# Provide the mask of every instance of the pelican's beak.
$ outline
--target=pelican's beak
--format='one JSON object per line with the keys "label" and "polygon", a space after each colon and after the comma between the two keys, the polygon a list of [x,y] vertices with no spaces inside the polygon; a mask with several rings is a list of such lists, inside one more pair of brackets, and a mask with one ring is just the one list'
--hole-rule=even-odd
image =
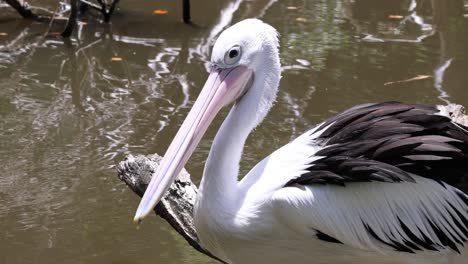
{"label": "pelican's beak", "polygon": [[192,154],[210,124],[221,108],[240,98],[248,89],[251,85],[253,80],[253,71],[243,66],[238,66],[233,68],[221,70],[213,70],[210,74],[199,96],[168,149],[160,164],[152,178],[150,183],[146,190],[135,214],[134,221],[138,223],[151,212],[180,172]]}

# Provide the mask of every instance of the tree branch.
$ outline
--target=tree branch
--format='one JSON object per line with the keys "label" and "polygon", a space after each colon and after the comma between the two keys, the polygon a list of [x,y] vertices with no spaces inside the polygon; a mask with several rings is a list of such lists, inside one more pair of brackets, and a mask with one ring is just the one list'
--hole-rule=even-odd
{"label": "tree branch", "polygon": [[67,38],[72,34],[73,30],[76,26],[77,16],[78,9],[77,2],[79,0],[71,0],[70,3],[71,7],[70,16],[69,16],[67,24],[64,30],[61,34],[62,37]]}
{"label": "tree branch", "polygon": [[112,0],[111,4],[107,4],[107,1],[101,0],[97,0],[101,7],[102,8],[98,9],[102,13],[104,17],[104,21],[107,23],[109,22],[112,15],[116,7],[116,6],[120,0]]}
{"label": "tree branch", "polygon": [[183,6],[182,15],[184,23],[189,24],[191,24],[190,6],[190,0],[182,0],[183,2]]}
{"label": "tree branch", "polygon": [[23,1],[23,4],[22,4],[16,0],[5,0],[5,2],[15,9],[23,18],[31,19],[36,20],[40,19],[39,18],[39,16],[38,16],[32,12],[28,5],[26,1]]}
{"label": "tree branch", "polygon": [[[184,168],[174,183],[166,193],[162,199],[155,208],[155,213],[164,219],[194,248],[198,251],[206,255],[223,263],[226,263],[215,256],[202,247],[195,230],[193,222],[193,209],[198,190],[196,186],[190,181],[190,176]],[[130,155],[117,166],[117,170],[119,179],[125,182],[129,188],[141,197],[144,193],[152,177],[160,163],[161,157],[157,154],[145,156],[141,155],[135,156]]]}
{"label": "tree branch", "polygon": [[81,4],[82,4],[86,6],[94,9],[100,12],[102,12],[102,8],[99,6],[89,1],[85,0],[80,0]]}
{"label": "tree branch", "polygon": [[[23,18],[30,19],[41,22],[48,22],[53,23],[54,17],[51,18],[47,17],[39,16],[33,13],[26,1],[22,3],[16,0],[5,0],[8,4],[14,8]],[[62,37],[68,38],[71,34],[76,25],[78,8],[77,10],[78,0],[70,0],[71,9],[69,18],[68,19],[67,24],[64,30],[61,34]]]}
{"label": "tree branch", "polygon": [[108,20],[107,18],[106,22],[109,22],[110,18],[112,15],[114,11],[116,6],[120,0],[113,0],[113,1],[110,6],[107,12],[108,14]]}

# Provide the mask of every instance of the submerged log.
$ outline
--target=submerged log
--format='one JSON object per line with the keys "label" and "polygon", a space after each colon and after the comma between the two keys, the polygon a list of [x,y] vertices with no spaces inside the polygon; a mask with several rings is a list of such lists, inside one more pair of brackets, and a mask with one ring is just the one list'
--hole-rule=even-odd
{"label": "submerged log", "polygon": [[438,105],[437,108],[441,113],[443,115],[449,117],[455,122],[461,124],[465,126],[468,126],[468,115],[466,115],[464,106],[457,104],[451,104],[453,103],[446,105]]}
{"label": "submerged log", "polygon": [[[196,186],[193,184],[187,171],[184,168],[174,183],[166,193],[154,209],[155,213],[164,219],[194,248],[198,251],[206,255],[223,263],[226,263],[219,259],[202,247],[195,230],[193,222],[193,209],[198,190]],[[140,155],[136,156],[130,155],[117,166],[118,177],[127,184],[128,187],[138,195],[142,197],[147,187],[161,160],[161,156],[155,154],[146,156]]]}

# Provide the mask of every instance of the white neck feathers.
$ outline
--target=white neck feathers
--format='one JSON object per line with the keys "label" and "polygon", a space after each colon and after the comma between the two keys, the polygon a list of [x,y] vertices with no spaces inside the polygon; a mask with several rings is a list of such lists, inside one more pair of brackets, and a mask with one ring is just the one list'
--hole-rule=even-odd
{"label": "white neck feathers", "polygon": [[199,191],[198,204],[207,206],[211,203],[215,203],[222,206],[208,206],[211,208],[223,208],[227,205],[234,205],[238,191],[237,186],[238,180],[239,166],[245,141],[250,133],[264,118],[270,109],[275,100],[280,78],[280,65],[277,44],[275,41],[267,41],[262,52],[259,52],[255,63],[251,67],[254,71],[254,81],[251,88],[247,92],[239,101],[235,103],[215,137],[206,163],[204,172]]}

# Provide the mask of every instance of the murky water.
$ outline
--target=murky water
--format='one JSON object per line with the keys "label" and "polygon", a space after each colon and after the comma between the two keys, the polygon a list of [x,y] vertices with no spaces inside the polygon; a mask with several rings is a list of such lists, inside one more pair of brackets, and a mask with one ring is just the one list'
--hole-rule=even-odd
{"label": "murky water", "polygon": [[[325,118],[359,103],[392,100],[436,104],[452,102],[468,106],[468,0],[398,1],[370,0],[336,1],[317,0],[193,1],[194,27],[180,23],[180,1],[153,1],[135,0],[122,2],[110,25],[104,25],[91,18],[69,42],[52,35],[62,27],[59,23],[54,24],[47,35],[48,25],[23,21],[7,7],[0,4],[0,52],[0,158],[2,170],[0,176],[0,263],[213,263],[209,259],[193,251],[165,222],[154,216],[149,218],[140,230],[135,229],[132,218],[139,200],[116,176],[115,165],[128,154],[163,153],[198,94],[207,75],[205,66],[214,37],[226,26],[247,17],[260,17],[278,29],[281,34],[281,56],[284,70],[277,104],[264,122],[248,140],[242,165],[244,173],[263,157]],[[198,182],[214,134],[221,119],[217,119],[186,168]],[[30,3],[44,5],[53,12],[57,1],[36,1]],[[152,15],[153,9],[168,9],[168,15]],[[111,61],[118,56],[122,61]]]}

